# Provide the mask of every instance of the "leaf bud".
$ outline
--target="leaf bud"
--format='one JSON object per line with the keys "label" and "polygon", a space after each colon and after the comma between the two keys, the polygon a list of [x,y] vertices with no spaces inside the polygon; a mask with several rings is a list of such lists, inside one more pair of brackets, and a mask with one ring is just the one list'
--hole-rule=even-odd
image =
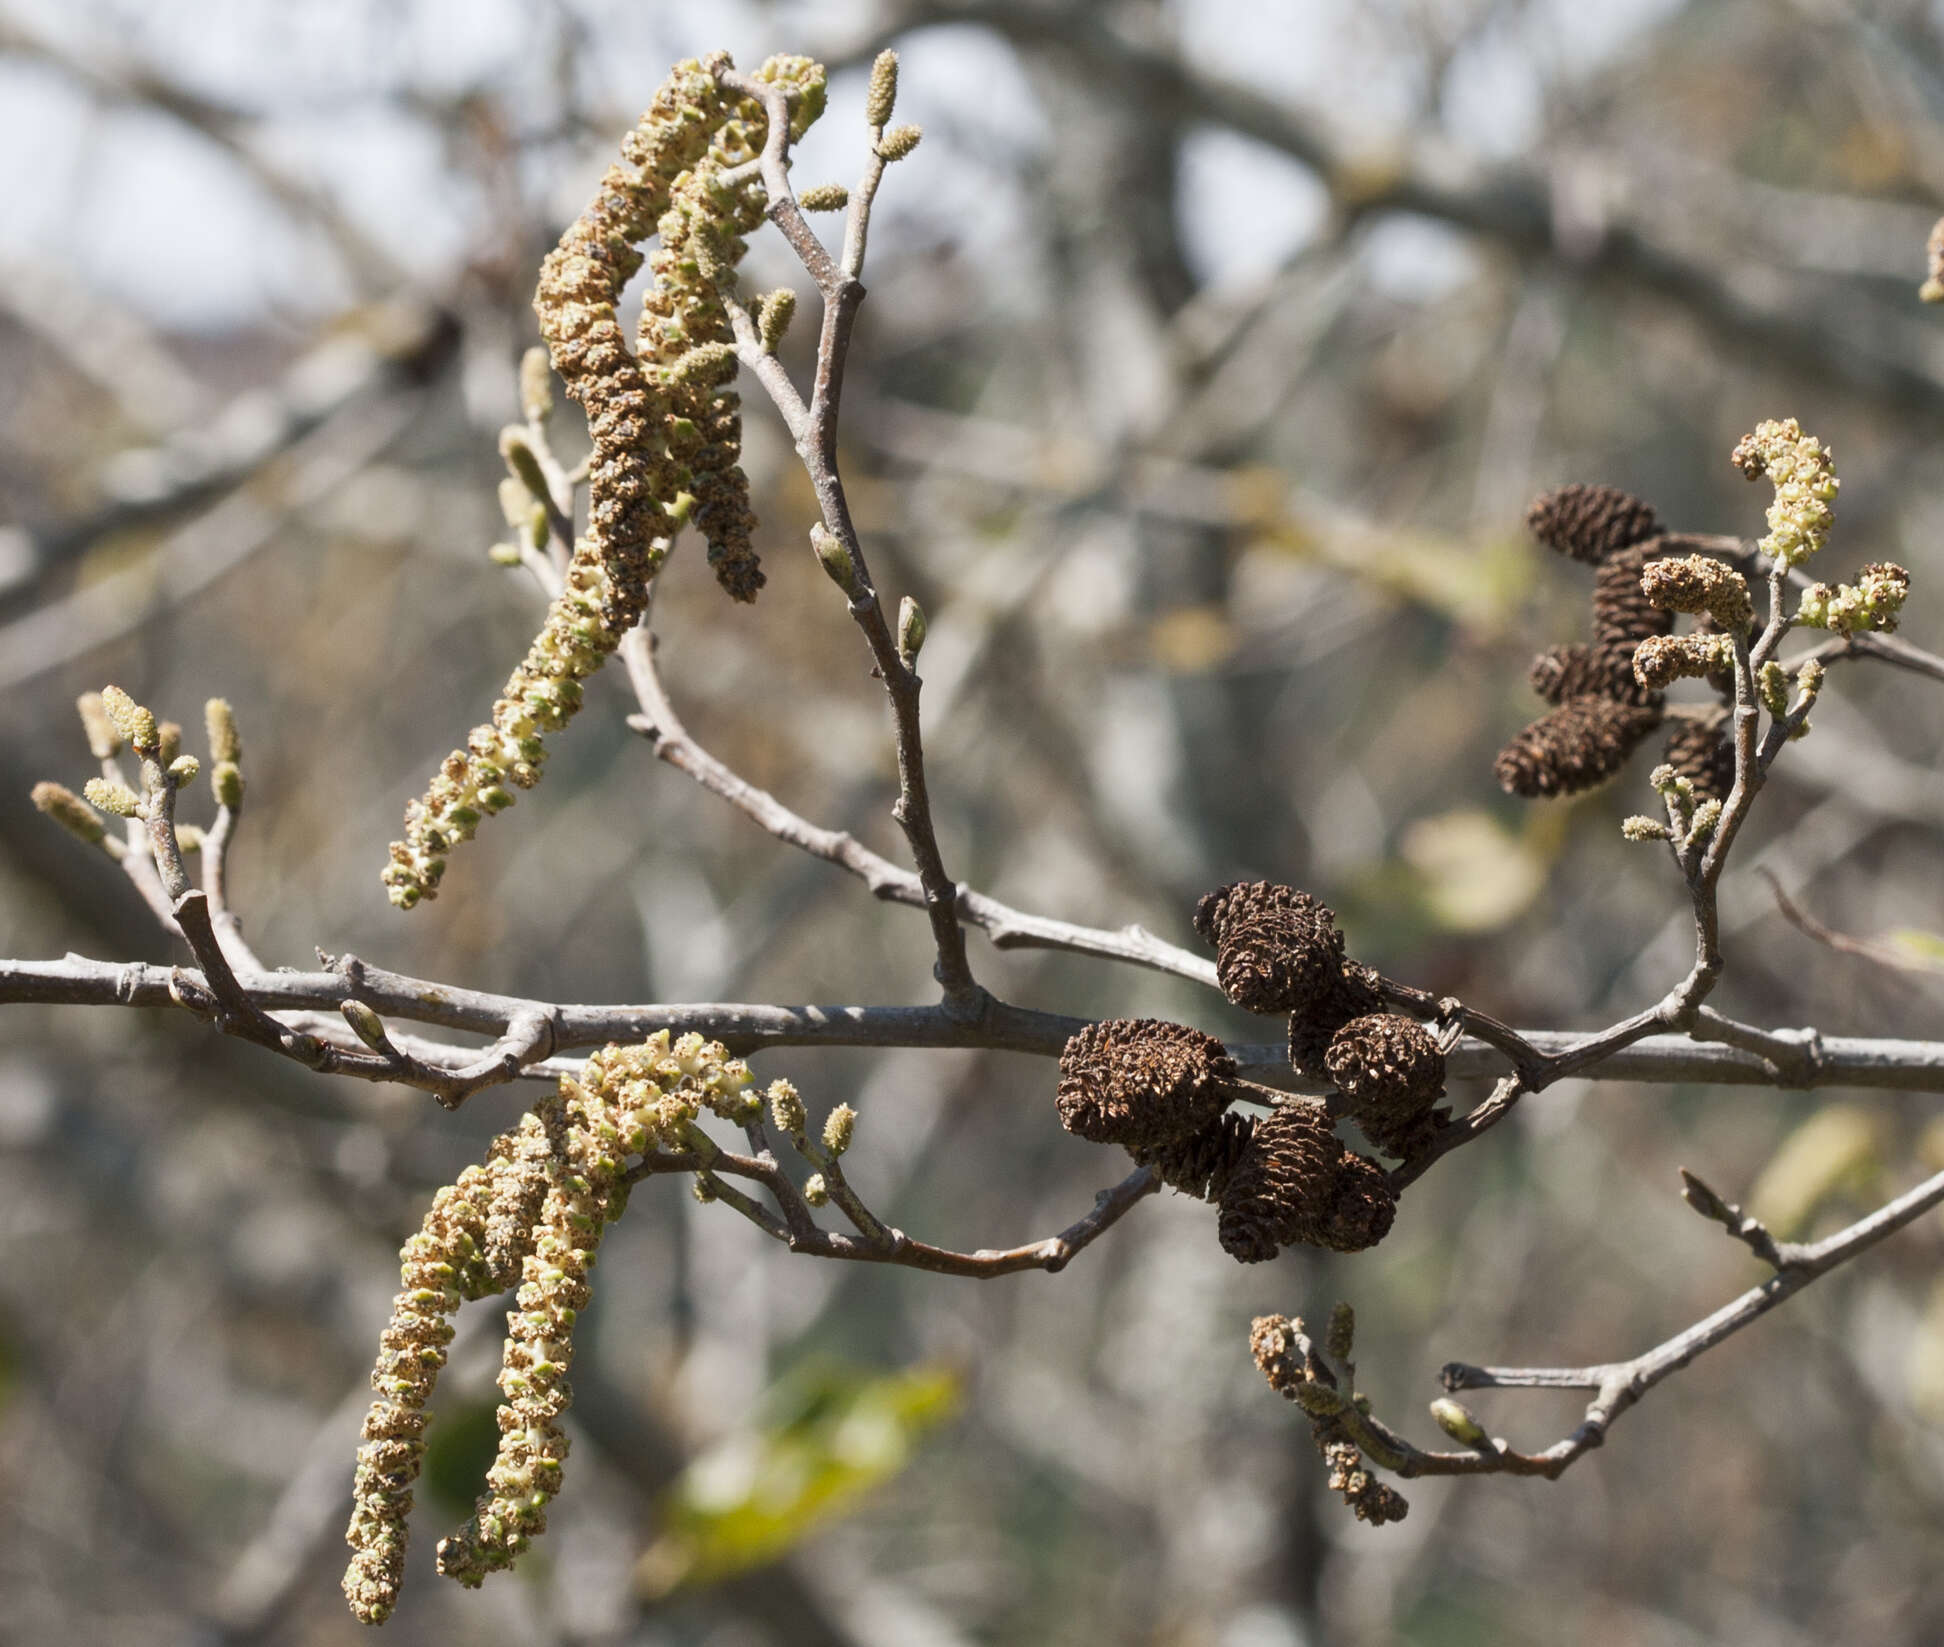
{"label": "leaf bud", "polygon": [[1475,1417],[1463,1404],[1448,1397],[1431,1401],[1429,1409],[1434,1420],[1445,1433],[1453,1439],[1471,1447],[1489,1445],[1489,1435]]}
{"label": "leaf bud", "polygon": [[340,1012],[359,1040],[372,1050],[392,1055],[396,1050],[390,1040],[384,1022],[378,1013],[366,1003],[355,999],[346,999],[340,1003]]}
{"label": "leaf bud", "polygon": [[845,545],[821,524],[812,525],[810,534],[813,548],[828,575],[850,599],[861,598],[862,588],[855,560]]}
{"label": "leaf bud", "polygon": [[[509,425],[501,430],[499,441],[500,452],[512,476],[517,478],[528,497],[517,517],[508,512],[508,524],[516,527],[525,523],[531,514],[533,504],[545,499],[551,494],[547,478],[525,430],[515,425]],[[502,489],[502,508],[508,508],[506,492]]]}
{"label": "leaf bud", "polygon": [[912,596],[906,595],[901,599],[897,632],[897,642],[900,658],[907,669],[913,668],[925,641],[927,631],[927,622],[922,608]]}

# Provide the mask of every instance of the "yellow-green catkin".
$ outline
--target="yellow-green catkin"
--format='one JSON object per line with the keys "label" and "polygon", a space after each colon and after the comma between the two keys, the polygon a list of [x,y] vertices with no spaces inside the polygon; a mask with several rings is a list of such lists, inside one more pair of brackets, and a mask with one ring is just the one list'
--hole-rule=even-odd
{"label": "yellow-green catkin", "polygon": [[1805,560],[1823,548],[1833,523],[1833,506],[1841,485],[1834,471],[1833,453],[1815,437],[1805,434],[1796,418],[1763,421],[1737,445],[1731,459],[1750,481],[1767,475],[1776,494],[1767,512],[1768,533],[1757,546],[1784,570]]}
{"label": "yellow-green catkin", "polygon": [[[421,1226],[401,1250],[401,1284],[370,1381],[377,1395],[363,1426],[354,1483],[354,1507],[345,1539],[354,1552],[341,1584],[355,1616],[369,1624],[382,1623],[396,1604],[407,1544],[407,1519],[424,1450],[425,1410],[454,1333],[449,1319],[465,1300],[481,1298],[510,1286],[531,1239],[539,1197],[530,1180],[537,1161],[544,1177],[561,1124],[562,1105],[552,1096],[524,1118],[518,1129],[496,1140],[486,1164],[467,1168],[456,1183],[439,1191]],[[519,1236],[508,1234],[525,1217]]]}
{"label": "yellow-green catkin", "polygon": [[608,1046],[590,1058],[580,1077],[561,1081],[564,1121],[508,1326],[499,1383],[499,1450],[472,1519],[438,1546],[439,1571],[471,1588],[514,1562],[546,1524],[546,1507],[559,1488],[569,1440],[558,1422],[568,1406],[574,1325],[591,1298],[591,1273],[605,1226],[619,1215],[626,1200],[630,1164],[664,1145],[680,1148],[703,1108],[733,1122],[747,1121],[753,1109],[748,1066],[695,1034],[673,1042],[665,1030],[638,1046]]}
{"label": "yellow-green catkin", "polygon": [[[393,844],[383,877],[393,904],[406,909],[435,894],[450,850],[539,779],[547,736],[564,726],[581,704],[583,680],[598,669],[642,615],[650,583],[683,519],[691,514],[709,541],[710,560],[732,595],[751,599],[761,581],[748,540],[753,521],[741,472],[739,403],[727,385],[735,370],[723,300],[748,231],[760,222],[765,199],[759,180],[726,184],[722,170],[752,157],[766,129],[762,105],[724,93],[714,72],[727,58],[678,64],[610,167],[594,200],[543,263],[534,306],[554,370],[586,411],[593,448],[588,471],[589,518],[543,626],[485,723],[445,760],[424,796],[407,806],[405,839]],[[823,70],[808,58],[771,58],[754,77],[792,92],[792,132],[799,136],[824,106]],[[616,308],[624,288],[643,261],[638,245],[658,231],[662,238],[643,315],[641,355],[629,349]]]}

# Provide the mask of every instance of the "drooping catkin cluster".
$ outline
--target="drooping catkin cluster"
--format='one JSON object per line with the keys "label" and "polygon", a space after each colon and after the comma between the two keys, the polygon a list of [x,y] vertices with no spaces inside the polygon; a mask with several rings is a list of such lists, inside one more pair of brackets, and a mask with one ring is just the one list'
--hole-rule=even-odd
{"label": "drooping catkin cluster", "polygon": [[1596,567],[1592,604],[1592,643],[1552,648],[1535,659],[1529,677],[1535,691],[1555,708],[1514,736],[1497,758],[1494,775],[1508,792],[1531,797],[1579,793],[1611,777],[1661,721],[1660,694],[1635,677],[1636,650],[1671,629],[1671,615],[1646,598],[1640,578],[1664,540],[1657,517],[1648,505],[1613,487],[1569,485],[1536,499],[1526,517],[1533,534],[1559,554]]}
{"label": "drooping catkin cluster", "polygon": [[[740,425],[724,295],[766,198],[756,176],[731,184],[723,172],[754,157],[767,125],[761,104],[725,93],[715,73],[727,57],[678,64],[628,139],[594,199],[543,263],[534,305],[554,369],[587,413],[591,441],[588,523],[541,629],[485,723],[445,760],[424,796],[407,806],[405,839],[393,844],[384,877],[393,904],[405,909],[435,895],[450,850],[539,779],[547,736],[561,729],[580,706],[583,680],[600,668],[644,611],[650,583],[684,519],[695,518],[723,586],[737,599],[752,599],[761,581],[749,535],[754,523],[740,466]],[[794,136],[823,109],[824,71],[808,58],[778,57],[766,62],[755,77],[790,90]],[[642,259],[639,243],[661,234],[642,323],[640,356],[629,349],[616,306]]]}
{"label": "drooping catkin cluster", "polygon": [[[1268,882],[1233,884],[1203,897],[1196,916],[1197,931],[1216,947],[1218,979],[1233,1002],[1257,1012],[1288,1012],[1291,1066],[1306,1076],[1335,1084],[1344,1108],[1377,1149],[1406,1158],[1427,1145],[1445,1117],[1435,1106],[1443,1094],[1445,1059],[1433,1037],[1412,1019],[1384,1011],[1378,974],[1348,957],[1332,911],[1308,894]],[[1251,987],[1259,971],[1239,965],[1239,957],[1274,948],[1277,913],[1294,908],[1305,912],[1301,926],[1283,925],[1280,941],[1302,951],[1257,961],[1306,980],[1303,988],[1272,997]]]}
{"label": "drooping catkin cluster", "polygon": [[[1340,1386],[1328,1365],[1317,1354],[1302,1319],[1273,1314],[1254,1319],[1249,1342],[1254,1359],[1272,1389],[1303,1408],[1310,1420],[1312,1440],[1330,1470],[1329,1487],[1340,1494],[1357,1519],[1380,1525],[1406,1518],[1409,1502],[1370,1470],[1360,1449],[1346,1432],[1345,1418],[1357,1398]],[[1347,1362],[1350,1349],[1347,1308],[1339,1304],[1330,1321],[1331,1353],[1339,1362]]]}
{"label": "drooping catkin cluster", "polygon": [[519,1287],[502,1356],[499,1450],[472,1521],[439,1545],[439,1571],[469,1586],[510,1565],[544,1527],[546,1506],[558,1489],[568,1441],[558,1422],[568,1404],[575,1321],[591,1295],[590,1273],[603,1231],[626,1204],[629,1167],[653,1149],[682,1145],[704,1108],[740,1125],[758,1110],[747,1065],[694,1034],[672,1042],[664,1030],[638,1046],[607,1046],[490,1148],[487,1159],[437,1195],[422,1227],[401,1251],[402,1283],[372,1379],[378,1395],[363,1429],[348,1540],[354,1552],[343,1586],[354,1613],[364,1623],[382,1623],[396,1603],[406,1547],[406,1520],[423,1451],[425,1409],[452,1336],[450,1318],[462,1302]]}

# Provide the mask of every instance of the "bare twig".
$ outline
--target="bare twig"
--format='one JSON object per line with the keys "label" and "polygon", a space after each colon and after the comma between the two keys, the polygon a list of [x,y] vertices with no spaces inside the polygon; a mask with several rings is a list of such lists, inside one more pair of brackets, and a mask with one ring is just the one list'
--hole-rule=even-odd
{"label": "bare twig", "polygon": [[1888,945],[1838,932],[1807,914],[1787,894],[1773,873],[1763,870],[1780,913],[1796,928],[1815,941],[1839,953],[1854,956],[1891,969],[1934,976],[1944,975],[1944,965],[1898,951]]}

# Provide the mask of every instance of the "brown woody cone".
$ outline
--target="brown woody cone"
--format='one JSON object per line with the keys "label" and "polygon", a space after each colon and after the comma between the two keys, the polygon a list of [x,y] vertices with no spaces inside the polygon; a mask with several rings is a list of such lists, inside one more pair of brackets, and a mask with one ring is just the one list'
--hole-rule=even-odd
{"label": "brown woody cone", "polygon": [[1322,1105],[1306,1100],[1288,1100],[1258,1121],[1222,1192],[1218,1234],[1224,1248],[1244,1264],[1273,1258],[1282,1247],[1300,1242],[1344,1252],[1361,1251],[1379,1242],[1391,1227],[1396,1205],[1385,1174],[1376,1164],[1342,1149]]}
{"label": "brown woody cone", "polygon": [[1109,1020],[1087,1026],[1069,1040],[1061,1056],[1061,1074],[1056,1100],[1063,1127],[1094,1142],[1122,1144],[1133,1150],[1154,1150],[1189,1136],[1216,1119],[1230,1102],[1237,1068],[1220,1041],[1188,1026],[1155,1020]]}
{"label": "brown woody cone", "polygon": [[1573,483],[1541,495],[1529,507],[1526,520],[1535,537],[1559,554],[1590,564],[1597,564],[1616,552],[1659,534],[1661,529],[1651,506],[1614,487]]}
{"label": "brown woody cone", "polygon": [[1731,731],[1726,723],[1713,723],[1684,719],[1676,723],[1664,749],[1664,760],[1694,784],[1696,801],[1725,800],[1733,786],[1735,771],[1735,751]]}
{"label": "brown woody cone", "polygon": [[1637,702],[1643,694],[1631,670],[1631,656],[1609,648],[1578,644],[1553,647],[1535,656],[1527,677],[1535,692],[1554,705],[1573,697],[1598,695],[1626,702]]}
{"label": "brown woody cone", "polygon": [[1629,705],[1594,696],[1572,698],[1521,731],[1501,751],[1494,765],[1495,776],[1505,791],[1527,797],[1568,795],[1591,789],[1613,775],[1662,720],[1658,704]]}
{"label": "brown woody cone", "polygon": [[1223,992],[1234,1003],[1256,1013],[1278,1013],[1296,1010],[1327,987],[1343,964],[1343,938],[1335,928],[1333,912],[1307,892],[1266,882],[1234,883],[1204,896],[1193,917],[1196,931],[1217,950],[1217,973]]}
{"label": "brown woody cone", "polygon": [[1133,1152],[1138,1163],[1151,1166],[1167,1185],[1204,1200],[1219,1201],[1236,1166],[1248,1147],[1256,1125],[1254,1118],[1229,1110],[1189,1136],[1155,1149]]}
{"label": "brown woody cone", "polygon": [[1616,553],[1601,564],[1595,579],[1592,603],[1596,647],[1615,647],[1654,635],[1664,635],[1672,632],[1673,613],[1655,606],[1641,587],[1641,573],[1649,561],[1662,551],[1662,541],[1656,538]]}
{"label": "brown woody cone", "polygon": [[1330,1080],[1327,1062],[1328,1049],[1337,1031],[1352,1019],[1380,1011],[1383,1003],[1374,970],[1355,962],[1347,962],[1329,988],[1290,1016],[1288,1048],[1291,1065],[1297,1072],[1315,1080]]}
{"label": "brown woody cone", "polygon": [[1434,1039],[1419,1023],[1396,1014],[1383,1013],[1356,1018],[1337,1032],[1326,1058],[1329,1073],[1348,1102],[1349,1112],[1372,1142],[1390,1154],[1408,1155],[1408,1145],[1421,1141],[1436,1125],[1427,1125],[1430,1110],[1444,1091],[1445,1058]]}

